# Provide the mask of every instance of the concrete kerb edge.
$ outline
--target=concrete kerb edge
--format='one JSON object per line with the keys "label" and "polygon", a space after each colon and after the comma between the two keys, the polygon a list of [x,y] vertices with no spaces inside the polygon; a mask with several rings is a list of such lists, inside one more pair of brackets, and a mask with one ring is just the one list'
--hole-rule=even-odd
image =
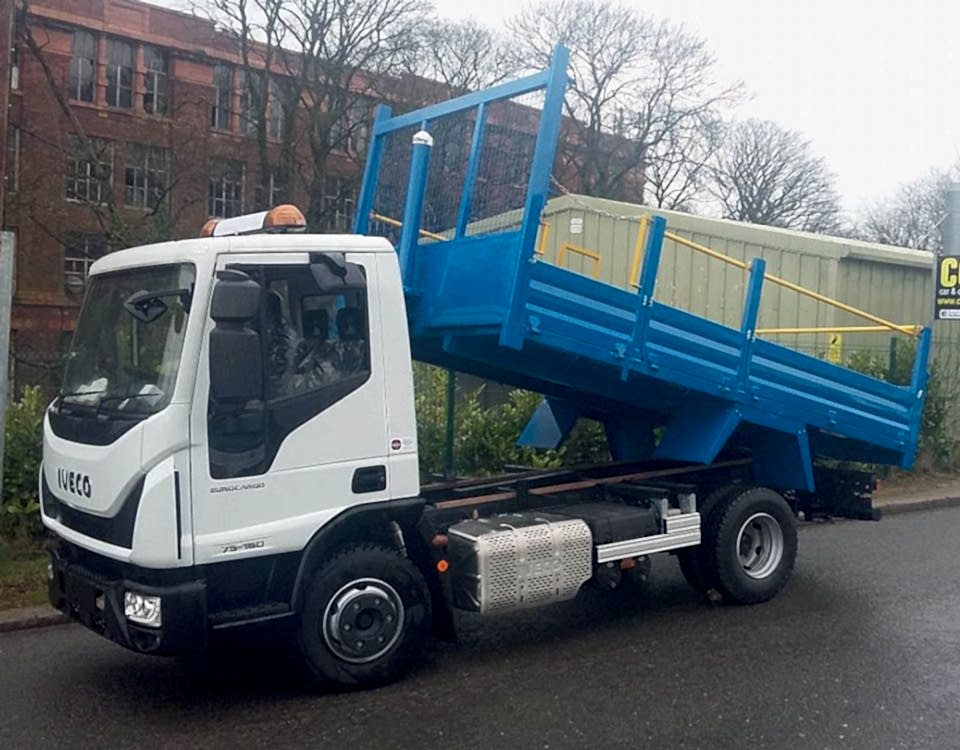
{"label": "concrete kerb edge", "polygon": [[883,515],[892,515],[914,511],[952,507],[960,505],[960,496],[947,496],[949,497],[926,498],[914,500],[889,501],[887,502],[875,502],[874,507],[880,510]]}
{"label": "concrete kerb edge", "polygon": [[[67,616],[51,607],[36,606],[32,607],[0,611],[0,633],[12,632],[67,624],[72,621]],[[885,515],[893,515],[915,511],[960,506],[960,496],[950,496],[948,497],[929,498],[914,500],[895,500],[877,503],[876,507]]]}
{"label": "concrete kerb edge", "polygon": [[53,626],[69,623],[70,619],[62,613],[48,606],[36,606],[30,607],[0,611],[0,633]]}

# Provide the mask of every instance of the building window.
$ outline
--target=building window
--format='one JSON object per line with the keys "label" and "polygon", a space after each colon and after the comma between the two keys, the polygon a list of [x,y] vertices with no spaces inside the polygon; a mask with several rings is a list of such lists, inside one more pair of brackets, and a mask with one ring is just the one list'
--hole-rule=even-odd
{"label": "building window", "polygon": [[96,40],[93,34],[85,31],[74,31],[72,39],[72,53],[69,82],[69,94],[72,99],[80,101],[93,102],[96,64]]}
{"label": "building window", "polygon": [[149,113],[156,114],[167,114],[169,102],[168,87],[168,60],[164,50],[149,45],[144,47],[144,110]]}
{"label": "building window", "polygon": [[12,194],[17,191],[19,183],[20,129],[10,124],[7,131],[5,175],[5,190],[7,194]]}
{"label": "building window", "polygon": [[332,149],[350,154],[359,154],[365,149],[368,136],[374,103],[372,99],[361,96],[350,102],[345,111],[331,124],[329,142]]}
{"label": "building window", "polygon": [[211,127],[226,130],[230,130],[230,123],[233,75],[230,66],[218,63],[214,68],[214,91],[211,109]]}
{"label": "building window", "polygon": [[83,291],[90,267],[95,260],[106,254],[107,247],[105,237],[100,234],[92,234],[72,233],[66,237],[64,249],[64,271],[66,288],[78,293]]}
{"label": "building window", "polygon": [[244,172],[244,164],[240,161],[219,159],[212,161],[208,181],[208,216],[219,218],[229,218],[243,213]]}
{"label": "building window", "polygon": [[145,209],[154,210],[165,201],[168,192],[169,156],[167,149],[140,144],[130,144],[127,149],[125,172],[125,205]]}
{"label": "building window", "polygon": [[81,139],[71,135],[70,150],[67,159],[66,200],[98,204],[108,201],[111,195],[111,187],[113,154],[112,145],[109,141],[93,138],[88,139],[89,149],[85,148]]}
{"label": "building window", "polygon": [[282,87],[275,79],[271,78],[269,83],[268,124],[268,136],[275,139],[279,139],[283,136],[284,116],[284,111],[282,93]]}
{"label": "building window", "polygon": [[336,232],[350,232],[354,211],[355,193],[353,185],[347,178],[332,176],[327,176],[324,183],[323,227],[325,231]]}
{"label": "building window", "polygon": [[255,203],[258,209],[262,209],[274,207],[280,203],[282,188],[281,182],[277,177],[276,170],[271,170],[269,174],[258,181],[255,187]]}
{"label": "building window", "polygon": [[10,53],[11,57],[10,61],[11,67],[11,90],[19,90],[19,48],[16,40],[18,37],[18,30],[16,28],[12,29]]}
{"label": "building window", "polygon": [[123,108],[132,108],[132,100],[133,70],[134,56],[133,46],[129,43],[110,38],[107,43],[107,63],[106,70],[107,80],[106,97],[108,106]]}
{"label": "building window", "polygon": [[242,84],[240,90],[240,105],[239,122],[241,132],[250,135],[256,135],[258,131],[259,91],[261,83],[261,77],[259,73],[244,70],[241,74]]}

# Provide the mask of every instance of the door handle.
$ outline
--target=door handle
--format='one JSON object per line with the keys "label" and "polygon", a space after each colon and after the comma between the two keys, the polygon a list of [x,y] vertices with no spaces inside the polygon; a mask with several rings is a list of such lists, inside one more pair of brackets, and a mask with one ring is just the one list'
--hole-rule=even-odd
{"label": "door handle", "polygon": [[354,494],[361,494],[382,491],[386,489],[386,469],[385,464],[358,468],[353,474],[351,489]]}

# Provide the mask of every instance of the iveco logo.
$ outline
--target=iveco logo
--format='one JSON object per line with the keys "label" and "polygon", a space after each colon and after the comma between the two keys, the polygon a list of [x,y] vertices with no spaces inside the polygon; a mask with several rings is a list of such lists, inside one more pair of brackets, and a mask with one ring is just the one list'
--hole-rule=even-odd
{"label": "iveco logo", "polygon": [[89,475],[67,470],[62,468],[57,470],[57,485],[62,490],[81,497],[90,498],[92,493],[91,481]]}

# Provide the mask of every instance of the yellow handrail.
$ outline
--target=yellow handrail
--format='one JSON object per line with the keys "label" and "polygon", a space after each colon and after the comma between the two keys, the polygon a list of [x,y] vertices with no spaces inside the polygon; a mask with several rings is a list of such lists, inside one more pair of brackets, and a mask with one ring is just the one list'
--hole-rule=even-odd
{"label": "yellow handrail", "polygon": [[[919,336],[919,331],[916,326],[901,325],[892,322],[868,312],[831,298],[771,274],[764,274],[764,279],[773,283],[848,313],[870,321],[888,330],[892,330],[912,336]],[[672,233],[667,232],[664,236],[679,244],[745,270],[749,268],[748,264]]]}
{"label": "yellow handrail", "polygon": [[591,275],[595,279],[599,279],[601,264],[601,257],[599,253],[569,242],[565,242],[561,244],[556,265],[563,267],[566,254],[568,252],[574,253],[593,260],[594,264],[593,270]]}
{"label": "yellow handrail", "polygon": [[535,254],[539,257],[543,257],[545,253],[545,248],[549,232],[549,226],[546,222],[542,221],[540,223],[540,234]]}
{"label": "yellow handrail", "polygon": [[745,271],[749,269],[749,264],[745,262],[719,252],[707,247],[686,239],[678,235],[669,232],[665,232],[664,237],[670,239],[676,243],[690,248],[726,263],[737,267]]}
{"label": "yellow handrail", "polygon": [[[756,335],[800,334],[837,333],[864,333],[885,332],[891,330],[887,327],[883,326],[839,326],[835,327],[827,327],[761,328],[756,329]],[[913,335],[917,335],[922,329],[921,325],[916,325],[903,324],[900,328],[910,329]]]}
{"label": "yellow handrail", "polygon": [[[370,218],[397,228],[402,228],[403,225],[401,221],[392,218],[375,212],[370,212]],[[448,241],[450,238],[434,233],[430,232],[421,228],[419,231],[420,236],[440,241]]]}
{"label": "yellow handrail", "polygon": [[649,219],[648,215],[642,215],[640,218],[637,239],[635,244],[631,267],[630,280],[630,285],[636,289],[639,285],[639,276],[641,261],[641,257],[646,241]]}

